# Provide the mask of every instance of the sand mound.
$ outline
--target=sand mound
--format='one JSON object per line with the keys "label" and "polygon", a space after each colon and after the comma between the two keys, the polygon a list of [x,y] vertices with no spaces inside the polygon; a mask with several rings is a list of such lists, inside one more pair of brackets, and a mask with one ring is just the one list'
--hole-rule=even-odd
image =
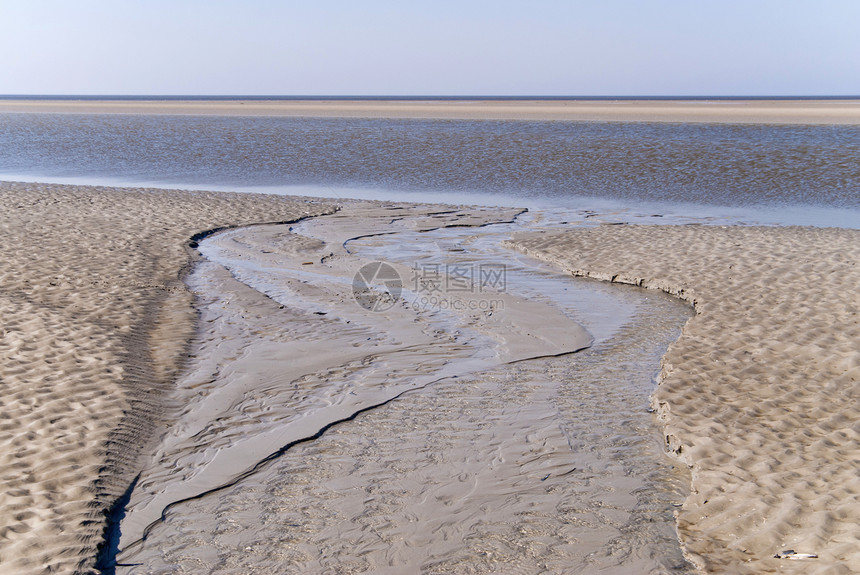
{"label": "sand mound", "polygon": [[193,234],[212,228],[258,222],[285,221],[331,211],[334,207],[317,201],[269,196],[1,183],[0,190],[0,345],[0,571],[5,573],[93,572],[97,549],[102,540],[108,507],[129,487],[140,450],[151,436],[159,411],[159,397],[181,366],[181,353],[195,326],[190,296],[180,279],[193,254],[186,246]]}
{"label": "sand mound", "polygon": [[[689,557],[706,571],[724,573],[860,573],[860,479],[857,472],[860,455],[860,429],[855,414],[860,401],[860,304],[859,231],[838,229],[675,226],[661,227],[613,226],[554,234],[532,234],[518,238],[510,245],[567,268],[573,274],[664,290],[694,303],[697,313],[664,357],[661,384],[651,400],[665,426],[666,447],[693,468],[692,493],[677,516],[681,537]],[[787,550],[819,556],[801,560],[777,559],[773,555]]]}

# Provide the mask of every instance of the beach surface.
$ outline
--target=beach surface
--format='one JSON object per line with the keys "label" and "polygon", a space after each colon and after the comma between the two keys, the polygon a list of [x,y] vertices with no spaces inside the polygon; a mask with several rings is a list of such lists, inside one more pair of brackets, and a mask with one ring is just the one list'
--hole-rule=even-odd
{"label": "beach surface", "polygon": [[[3,183],[0,188],[3,259],[0,269],[1,414],[0,565],[4,573],[94,573],[110,509],[146,466],[160,467],[156,446],[173,431],[170,418],[185,407],[169,396],[186,373],[195,336],[232,362],[251,349],[219,348],[221,335],[256,317],[273,325],[256,325],[247,333],[258,337],[279,335],[277,297],[233,283],[229,273],[212,276],[235,294],[197,309],[213,323],[200,325],[192,293],[184,282],[199,254],[202,232],[233,226],[294,221],[351,207],[322,200],[257,195]],[[567,222],[515,238],[508,246],[548,261],[569,273],[665,291],[695,305],[696,313],[664,357],[660,383],[652,399],[657,433],[662,425],[666,449],[692,470],[692,491],[678,511],[678,529],[686,556],[704,572],[850,573],[860,571],[856,526],[860,519],[856,409],[860,371],[858,308],[860,232],[836,229],[602,225],[582,230]],[[562,544],[545,545],[546,539],[573,527],[606,526],[623,561],[637,561],[621,552],[648,546],[630,541],[658,516],[651,502],[627,497],[640,487],[618,483],[570,516],[550,535],[538,528],[558,519],[549,500],[578,460],[542,460],[543,454],[563,454],[570,442],[554,423],[537,434],[492,435],[469,397],[494,397],[502,431],[528,413],[544,421],[530,406],[576,374],[576,366],[545,365],[547,383],[516,395],[496,394],[497,386],[518,390],[516,376],[537,352],[528,328],[509,338],[504,328],[496,330],[497,349],[486,381],[466,378],[467,387],[444,382],[427,406],[412,393],[407,413],[382,411],[363,421],[358,437],[345,428],[331,435],[378,479],[403,473],[403,459],[379,455],[425,440],[428,420],[457,457],[465,478],[498,461],[465,458],[473,435],[499,441],[499,455],[517,454],[546,506],[513,534],[470,540],[465,559],[495,557],[497,568],[522,536],[532,533],[536,546],[516,550],[531,561],[550,548],[557,566],[584,543],[579,533]],[[332,443],[313,443],[292,461],[291,472],[307,466],[303,485],[284,483],[284,470],[275,475],[279,498],[299,505],[318,496],[321,506],[288,507],[285,514],[301,509],[329,542],[346,541],[323,504],[332,493],[308,491],[334,482],[343,493],[359,487],[343,479],[358,468],[347,455],[331,459]],[[224,236],[225,248],[287,258],[309,274],[339,251],[259,225],[252,236]],[[401,527],[422,516],[413,506],[394,511],[383,504],[363,526],[364,545],[358,554],[394,560],[412,555],[387,555]],[[466,348],[465,330],[408,332],[406,316],[390,335],[406,348],[409,336],[446,347],[447,352],[414,367],[426,378]],[[431,493],[449,501],[476,490],[467,480],[453,485],[429,472],[439,463],[431,440],[414,466],[430,474]],[[599,449],[629,453],[630,445],[611,436],[581,437],[592,446],[587,477],[567,476],[574,488],[601,483]],[[506,215],[455,209],[442,213],[424,208],[423,218],[473,227],[468,236],[480,240],[483,225]],[[304,362],[326,361],[326,347],[313,339],[292,344]],[[574,323],[566,324],[574,339],[552,340],[562,358],[588,344]],[[342,373],[304,382],[325,391],[327,381],[351,381],[349,371],[364,368],[360,355]],[[179,529],[205,528],[208,509],[174,516],[191,522]],[[601,400],[599,387],[572,399],[589,413]],[[153,523],[145,502],[164,493],[157,487],[143,497],[138,531]],[[392,504],[420,482],[395,485],[378,503]],[[360,235],[360,226],[341,230],[334,219],[329,244]],[[297,296],[341,304],[299,280]],[[621,423],[641,409],[607,397]],[[448,435],[449,424],[437,421],[440,411],[465,424],[461,435]],[[361,338],[364,334],[328,325],[324,338]],[[209,393],[199,371],[187,391],[189,399]],[[354,443],[369,430],[388,429],[378,445]],[[335,312],[313,307],[291,318],[301,323]],[[259,503],[263,484],[228,494]],[[240,416],[255,418],[268,406],[247,399]],[[217,475],[195,479],[203,491],[224,485]],[[175,444],[192,469],[201,455],[183,449],[181,433]],[[534,313],[509,319],[522,327],[541,318]],[[526,438],[524,451],[505,451],[519,435]],[[247,548],[233,546],[230,557],[255,557]],[[479,339],[494,335],[480,330],[481,317],[470,319]],[[489,563],[463,563],[463,572],[478,572]],[[513,502],[528,508],[532,501],[509,490]],[[283,542],[306,550],[300,533]],[[394,223],[400,216],[382,211],[376,218]],[[321,572],[333,566],[330,558],[315,565]],[[387,353],[385,335],[372,343]],[[658,498],[661,509],[672,504],[669,496]],[[213,331],[221,317],[233,324]],[[200,493],[192,489],[170,501]],[[423,534],[420,521],[409,532]],[[624,365],[623,345],[615,358]],[[403,522],[384,520],[394,512]],[[346,503],[360,502],[361,490]]]}
{"label": "beach surface", "polygon": [[619,226],[521,237],[508,245],[563,267],[572,274],[665,291],[693,303],[697,312],[664,357],[659,386],[651,402],[665,428],[665,447],[692,468],[692,492],[677,516],[681,540],[689,559],[707,573],[860,573],[860,517],[858,465],[860,458],[860,430],[855,413],[860,402],[860,295],[860,231],[808,228],[761,228],[706,226]]}
{"label": "beach surface", "polygon": [[676,122],[778,124],[831,124],[860,125],[860,100],[625,100],[605,101],[569,100],[429,100],[425,101],[415,100],[238,100],[196,100],[0,100],[0,112],[106,114],[153,114],[365,118],[470,119],[551,121]]}

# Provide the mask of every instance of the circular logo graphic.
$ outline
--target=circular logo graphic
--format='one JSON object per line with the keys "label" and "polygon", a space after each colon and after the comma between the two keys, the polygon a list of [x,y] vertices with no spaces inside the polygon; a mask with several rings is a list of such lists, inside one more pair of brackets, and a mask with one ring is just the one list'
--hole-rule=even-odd
{"label": "circular logo graphic", "polygon": [[357,303],[364,308],[373,312],[381,312],[392,308],[400,297],[402,289],[402,281],[396,270],[389,264],[382,262],[373,262],[362,266],[353,278],[353,294]]}

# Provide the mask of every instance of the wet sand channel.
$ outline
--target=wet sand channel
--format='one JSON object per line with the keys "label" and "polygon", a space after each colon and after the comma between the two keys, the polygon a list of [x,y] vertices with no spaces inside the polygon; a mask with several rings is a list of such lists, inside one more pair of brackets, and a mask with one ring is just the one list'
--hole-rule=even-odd
{"label": "wet sand channel", "polygon": [[536,220],[496,209],[444,210],[437,207],[356,202],[337,213],[290,226],[253,226],[215,234],[199,244],[203,259],[187,281],[197,297],[201,325],[189,369],[171,398],[173,421],[133,491],[121,529],[117,573],[235,573],[276,569],[307,573],[390,573],[691,572],[680,551],[673,512],[684,499],[689,476],[663,453],[660,430],[648,406],[661,356],[692,311],[669,295],[572,278],[500,246],[500,242]]}

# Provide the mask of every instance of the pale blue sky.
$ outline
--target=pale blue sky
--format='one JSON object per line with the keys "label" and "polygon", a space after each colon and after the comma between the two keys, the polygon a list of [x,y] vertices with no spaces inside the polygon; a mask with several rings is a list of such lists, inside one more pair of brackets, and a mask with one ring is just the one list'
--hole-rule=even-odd
{"label": "pale blue sky", "polygon": [[400,95],[860,95],[860,0],[732,0],[468,1],[305,0],[300,2],[265,0],[0,0],[0,94],[125,94]]}

